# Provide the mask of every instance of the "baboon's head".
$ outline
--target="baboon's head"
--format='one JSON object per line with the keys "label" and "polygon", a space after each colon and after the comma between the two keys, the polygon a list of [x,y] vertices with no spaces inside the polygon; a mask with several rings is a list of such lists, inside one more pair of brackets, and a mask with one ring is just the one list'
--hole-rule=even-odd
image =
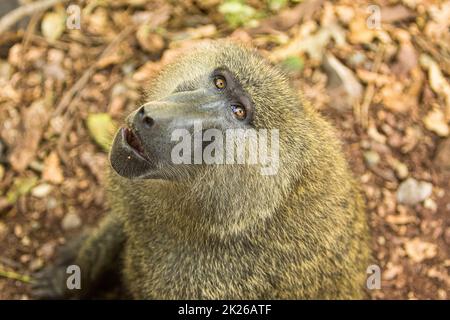
{"label": "baboon's head", "polygon": [[[125,126],[120,129],[115,138],[110,156],[112,166],[119,175],[127,178],[180,180],[201,174],[206,170],[234,164],[233,168],[242,167],[251,168],[261,174],[277,174],[278,166],[264,172],[261,168],[279,165],[272,162],[263,163],[261,148],[266,147],[269,157],[277,146],[270,144],[278,138],[277,133],[289,139],[289,123],[298,116],[299,107],[290,91],[286,80],[279,71],[272,67],[254,52],[237,45],[225,42],[214,42],[202,46],[173,64],[167,67],[155,81],[150,91],[148,102],[138,108],[128,116]],[[282,136],[280,137],[280,153],[283,148]]]}
{"label": "baboon's head", "polygon": [[128,116],[126,124],[116,135],[110,156],[112,167],[122,177],[139,180],[140,185],[148,179],[160,179],[178,182],[170,185],[182,188],[180,192],[186,199],[193,199],[182,203],[194,203],[197,207],[191,212],[199,212],[200,223],[219,233],[242,230],[259,222],[271,215],[289,193],[294,181],[299,181],[299,173],[307,171],[299,168],[299,163],[312,164],[311,159],[307,157],[308,139],[312,136],[305,110],[291,89],[285,76],[253,51],[227,42],[212,42],[197,49],[166,68],[154,82],[146,103],[138,108]]}

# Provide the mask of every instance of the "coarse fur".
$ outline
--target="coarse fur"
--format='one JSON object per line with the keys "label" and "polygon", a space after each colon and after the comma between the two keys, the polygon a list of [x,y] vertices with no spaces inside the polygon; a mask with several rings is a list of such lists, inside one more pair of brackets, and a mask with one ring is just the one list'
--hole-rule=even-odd
{"label": "coarse fur", "polygon": [[107,265],[114,264],[120,265],[124,283],[134,298],[145,299],[356,299],[365,297],[364,288],[367,268],[370,263],[369,234],[362,197],[343,156],[340,145],[330,124],[291,89],[285,76],[253,51],[229,42],[218,41],[203,46],[166,68],[154,82],[148,96],[149,101],[164,98],[182,84],[193,83],[216,68],[227,67],[253,101],[255,110],[252,125],[255,129],[279,129],[279,169],[276,175],[261,175],[259,165],[202,165],[193,172],[178,172],[176,166],[164,169],[179,175],[183,179],[128,179],[120,176],[111,170],[109,177],[109,195],[112,211],[97,230],[84,242],[75,259],[85,272],[83,283],[93,282]]}

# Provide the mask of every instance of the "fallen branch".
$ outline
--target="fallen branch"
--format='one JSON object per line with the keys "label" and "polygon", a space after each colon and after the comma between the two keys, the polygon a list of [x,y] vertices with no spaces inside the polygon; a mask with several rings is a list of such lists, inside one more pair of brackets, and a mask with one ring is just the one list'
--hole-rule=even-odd
{"label": "fallen branch", "polygon": [[[69,90],[67,90],[55,109],[54,115],[59,115],[63,113],[68,109],[70,109],[73,99],[85,86],[97,68],[97,64],[93,63],[83,74]],[[107,56],[129,35],[137,28],[137,25],[131,25],[118,34],[114,40],[108,45],[96,61],[99,61],[103,58]]]}
{"label": "fallen branch", "polygon": [[[68,110],[70,110],[74,99],[85,86],[98,67],[97,63],[93,63],[83,74],[69,90],[67,90],[56,107],[53,116],[64,114]],[[105,48],[96,61],[100,61],[114,51],[118,45],[139,27],[139,24],[132,24],[120,32],[109,45]],[[155,28],[167,18],[161,19],[161,17],[167,16],[168,8],[164,6],[156,11],[144,21],[141,24],[151,23],[151,27]]]}
{"label": "fallen branch", "polygon": [[32,281],[30,276],[17,273],[13,271],[9,271],[4,269],[0,267],[0,277],[4,277],[10,279],[17,280],[26,283],[31,283]]}
{"label": "fallen branch", "polygon": [[[362,104],[360,105],[360,109],[358,113],[360,118],[359,121],[363,128],[368,128],[369,122],[369,109],[373,99],[375,92],[375,86],[374,82],[370,82],[367,87],[364,95]],[[379,50],[375,58],[372,68],[372,73],[378,73],[384,56],[385,49],[383,45]]]}
{"label": "fallen branch", "polygon": [[3,16],[0,20],[0,34],[8,30],[12,26],[18,22],[25,17],[33,14],[37,12],[45,10],[55,5],[55,4],[67,2],[69,0],[42,0],[44,1],[30,3],[26,5],[21,6],[13,10],[7,14]]}

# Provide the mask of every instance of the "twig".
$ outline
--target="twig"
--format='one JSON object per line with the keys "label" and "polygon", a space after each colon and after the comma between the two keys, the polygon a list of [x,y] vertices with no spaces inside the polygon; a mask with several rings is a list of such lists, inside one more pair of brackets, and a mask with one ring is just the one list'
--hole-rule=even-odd
{"label": "twig", "polygon": [[[375,86],[374,82],[370,82],[367,87],[365,91],[364,97],[362,103],[360,107],[360,111],[359,113],[361,126],[364,128],[368,128],[369,120],[369,108],[372,102],[375,91]],[[380,67],[383,60],[385,49],[383,45],[379,50],[377,54],[371,71],[374,73],[378,73]]]}
{"label": "twig", "polygon": [[[80,90],[84,88],[90,78],[95,71],[97,67],[96,62],[90,66],[71,88],[66,92],[58,104],[54,112],[53,116],[62,114],[68,109],[70,108],[74,97],[78,94]],[[110,54],[115,48],[119,44],[137,28],[139,24],[135,23],[122,30],[116,37],[105,49],[100,55],[96,61],[99,61]],[[152,28],[156,28],[162,22],[167,19],[167,15],[168,7],[164,6],[154,12],[151,16],[146,19],[140,24],[144,24],[151,23]]]}
{"label": "twig", "polygon": [[439,64],[442,70],[448,75],[450,75],[450,60],[447,55],[443,54],[437,49],[436,48],[432,41],[426,39],[421,35],[415,35],[417,36],[413,37],[413,42],[419,46],[422,50],[430,54]]}
{"label": "twig", "polygon": [[11,279],[20,281],[26,283],[31,283],[32,281],[31,277],[27,275],[22,275],[13,271],[8,271],[0,267],[0,277],[3,277]]}
{"label": "twig", "polygon": [[[67,124],[64,127],[58,140],[56,149],[59,156],[63,163],[69,168],[69,159],[66,154],[64,150],[64,144],[68,135],[74,124],[74,122],[69,120],[66,120]],[[74,104],[79,102],[80,101],[80,97],[78,96],[76,97],[75,97],[72,103]],[[73,118],[69,115],[71,114],[66,114],[66,119],[72,119]]]}
{"label": "twig", "polygon": [[25,17],[33,14],[37,12],[45,10],[55,5],[55,4],[67,2],[69,0],[42,0],[44,1],[30,3],[17,8],[5,15],[0,19],[0,34],[8,30],[12,26]]}
{"label": "twig", "polygon": [[364,128],[368,128],[369,119],[369,115],[368,115],[371,102],[372,102],[375,91],[375,86],[373,82],[370,82],[366,88],[362,104],[361,103],[360,111],[359,113],[361,126]]}
{"label": "twig", "polygon": [[67,43],[62,41],[57,40],[50,42],[45,38],[39,35],[35,34],[30,34],[30,41],[34,43],[35,44],[43,46],[56,48],[62,50],[67,50],[70,48],[70,44]]}
{"label": "twig", "polygon": [[[66,126],[59,138],[57,145],[57,152],[64,164],[68,165],[69,160],[64,153],[63,145],[67,136],[73,125],[73,121],[74,117],[66,116],[71,114],[73,107],[80,99],[79,95],[81,91],[87,84],[89,80],[96,70],[98,65],[94,62],[83,74],[69,90],[65,93],[53,112],[53,116],[57,116],[65,113],[66,122]],[[131,25],[118,34],[116,38],[107,46],[96,61],[99,61],[103,58],[111,53],[115,48],[119,44],[130,34],[137,28],[137,25]]]}
{"label": "twig", "polygon": [[22,40],[22,44],[23,48],[22,52],[26,52],[32,36],[35,29],[42,16],[42,15],[41,11],[37,13],[32,15],[29,23],[28,24],[26,31]]}
{"label": "twig", "polygon": [[[89,67],[77,81],[64,95],[56,107],[54,112],[54,116],[59,115],[63,113],[70,108],[74,97],[82,90],[87,83],[90,78],[95,71],[97,67],[96,62]],[[111,53],[115,47],[127,37],[137,26],[135,25],[131,25],[122,31],[105,49],[100,56],[96,61],[99,61],[103,58]]]}

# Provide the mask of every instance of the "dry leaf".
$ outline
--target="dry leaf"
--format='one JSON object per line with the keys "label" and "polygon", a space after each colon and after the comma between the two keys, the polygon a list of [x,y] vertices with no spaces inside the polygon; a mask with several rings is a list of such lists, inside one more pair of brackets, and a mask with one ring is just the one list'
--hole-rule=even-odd
{"label": "dry leaf", "polygon": [[403,113],[408,111],[414,107],[417,103],[416,97],[405,94],[404,89],[403,82],[396,81],[385,86],[381,90],[380,94],[383,103],[386,108],[395,112]]}
{"label": "dry leaf", "polygon": [[105,179],[105,175],[104,174],[105,168],[108,162],[107,158],[105,154],[97,153],[92,153],[88,151],[82,153],[80,157],[81,163],[87,167],[97,179],[99,183],[103,183]]}
{"label": "dry leaf", "polygon": [[14,169],[19,172],[24,170],[34,158],[40,142],[43,131],[48,121],[49,113],[43,100],[37,100],[30,107],[24,110],[22,119],[23,129],[17,140],[18,140],[14,145],[9,161]]}
{"label": "dry leaf", "polygon": [[348,37],[350,42],[355,44],[362,43],[370,43],[376,38],[377,34],[377,30],[373,29],[369,29],[367,26],[367,22],[365,18],[361,16],[356,16],[358,17],[351,21],[349,26],[350,32]]}
{"label": "dry leaf", "polygon": [[416,51],[413,45],[409,41],[405,41],[400,44],[399,51],[396,58],[397,62],[392,68],[394,74],[400,77],[406,77],[411,70],[415,68],[418,64],[418,56]]}
{"label": "dry leaf", "polygon": [[381,18],[382,22],[387,23],[391,23],[398,22],[415,18],[416,14],[414,12],[407,8],[401,5],[395,5],[397,6],[385,7],[385,6],[381,8]]}
{"label": "dry leaf", "polygon": [[343,64],[330,53],[325,55],[323,67],[327,73],[328,79],[327,88],[332,102],[330,106],[339,110],[351,109],[354,104],[359,102],[363,92],[363,88],[354,74],[352,70],[343,65]]}
{"label": "dry leaf", "polygon": [[430,259],[436,256],[437,252],[437,245],[432,243],[422,241],[418,238],[414,238],[414,239],[406,241],[404,245],[407,254],[413,262],[419,263],[427,259]]}
{"label": "dry leaf", "polygon": [[443,113],[438,107],[434,107],[424,118],[423,121],[427,129],[434,132],[440,136],[444,137],[448,136],[450,132],[449,130],[449,126],[447,125],[445,117]]}
{"label": "dry leaf", "polygon": [[439,144],[434,160],[434,164],[439,168],[442,170],[450,171],[450,138],[447,138]]}
{"label": "dry leaf", "polygon": [[401,225],[408,224],[416,222],[416,217],[414,216],[403,214],[401,215],[388,215],[386,218],[386,222],[396,225]]}
{"label": "dry leaf", "polygon": [[161,64],[153,61],[148,61],[135,72],[132,77],[133,80],[139,82],[145,82],[155,77],[155,76],[161,69]]}
{"label": "dry leaf", "polygon": [[50,182],[54,184],[60,184],[63,182],[64,178],[59,158],[56,152],[51,152],[48,157],[44,160],[44,169],[42,175],[43,180]]}
{"label": "dry leaf", "polygon": [[392,263],[388,263],[386,270],[385,269],[382,275],[384,280],[389,280],[387,281],[394,279],[398,275],[403,272],[403,267],[399,265],[393,265]]}
{"label": "dry leaf", "polygon": [[259,27],[250,30],[251,34],[258,33],[268,29],[285,30],[289,29],[298,24],[306,18],[310,18],[314,13],[320,7],[324,1],[322,0],[306,0],[295,6],[295,7],[282,10],[279,14],[275,16],[262,21],[261,22]]}
{"label": "dry leaf", "polygon": [[314,34],[306,34],[301,33],[289,42],[287,45],[277,48],[271,52],[269,59],[274,62],[282,61],[283,60],[290,56],[297,56],[303,53],[307,53],[312,60],[321,62],[327,45],[333,38],[338,45],[342,45],[345,38],[343,31],[338,25],[333,25],[326,28],[322,28]]}
{"label": "dry leaf", "polygon": [[105,8],[99,7],[92,13],[88,15],[86,21],[87,25],[87,29],[91,33],[99,35],[111,37],[115,35],[111,27],[111,22],[108,15],[108,11]]}
{"label": "dry leaf", "polygon": [[443,75],[440,69],[438,64],[430,57],[428,55],[422,54],[420,57],[420,63],[428,72],[428,76],[431,88],[446,101],[446,121],[450,121],[450,86],[449,84]]}
{"label": "dry leaf", "polygon": [[148,25],[141,25],[136,33],[136,37],[141,48],[148,52],[152,54],[157,54],[161,52],[164,47],[164,40],[162,36],[154,32],[154,30],[150,29]]}
{"label": "dry leaf", "polygon": [[385,135],[381,134],[377,129],[375,125],[371,123],[370,125],[369,123],[368,133],[369,137],[375,141],[381,144],[386,144],[387,139]]}
{"label": "dry leaf", "polygon": [[172,41],[185,40],[189,40],[205,38],[211,38],[217,33],[217,29],[215,25],[211,24],[206,25],[195,28],[189,28],[184,31],[176,33],[171,37]]}

